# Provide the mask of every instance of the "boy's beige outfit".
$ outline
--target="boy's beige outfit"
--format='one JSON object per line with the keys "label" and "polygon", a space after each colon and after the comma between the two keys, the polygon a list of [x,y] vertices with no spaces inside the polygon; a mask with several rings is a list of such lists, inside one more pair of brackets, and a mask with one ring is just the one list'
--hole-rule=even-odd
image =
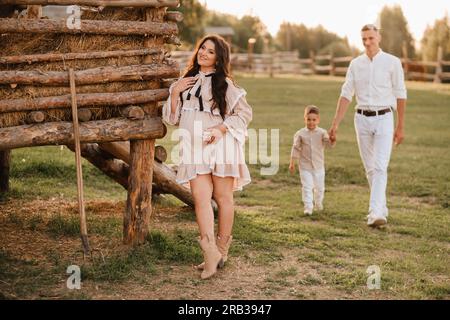
{"label": "boy's beige outfit", "polygon": [[317,127],[312,131],[305,127],[296,132],[294,136],[291,152],[291,158],[298,159],[300,176],[302,187],[302,199],[305,209],[305,213],[311,214],[314,206],[320,211],[323,207],[323,202],[325,187],[325,178],[324,151],[325,147],[332,147],[334,144],[330,141],[328,133],[325,129]]}

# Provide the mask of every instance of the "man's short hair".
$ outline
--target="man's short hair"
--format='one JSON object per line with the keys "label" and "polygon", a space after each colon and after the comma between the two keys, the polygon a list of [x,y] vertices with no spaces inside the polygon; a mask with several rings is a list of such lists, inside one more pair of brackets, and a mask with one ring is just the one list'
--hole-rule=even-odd
{"label": "man's short hair", "polygon": [[368,24],[364,25],[361,29],[361,32],[367,31],[371,31],[372,30],[378,32],[379,30],[379,29],[376,25],[372,24]]}
{"label": "man's short hair", "polygon": [[314,105],[309,105],[305,107],[304,117],[305,115],[305,117],[310,114],[315,114],[319,115],[320,111],[319,113],[319,108]]}

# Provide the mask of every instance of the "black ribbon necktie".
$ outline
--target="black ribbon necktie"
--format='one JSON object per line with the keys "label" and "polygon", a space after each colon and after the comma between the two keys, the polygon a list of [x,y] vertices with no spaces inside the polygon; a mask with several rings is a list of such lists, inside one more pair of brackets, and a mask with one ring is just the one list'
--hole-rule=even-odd
{"label": "black ribbon necktie", "polygon": [[[195,93],[195,97],[199,100],[199,109],[200,111],[204,111],[203,100],[201,94],[201,84],[196,91]],[[191,96],[191,93],[189,92],[188,91],[187,100],[190,100]],[[206,77],[212,77],[213,73],[210,74],[206,75],[204,76]]]}

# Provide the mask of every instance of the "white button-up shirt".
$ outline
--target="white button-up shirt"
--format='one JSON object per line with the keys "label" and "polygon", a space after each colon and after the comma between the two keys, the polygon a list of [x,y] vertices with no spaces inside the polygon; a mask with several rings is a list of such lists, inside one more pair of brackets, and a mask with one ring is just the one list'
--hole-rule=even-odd
{"label": "white button-up shirt", "polygon": [[357,108],[372,110],[376,110],[392,106],[395,110],[397,106],[397,99],[406,99],[407,95],[404,79],[404,73],[400,59],[390,54],[383,52],[381,49],[371,60],[365,53],[352,60],[347,71],[345,82],[342,87],[341,96],[352,102],[353,95],[356,95]]}

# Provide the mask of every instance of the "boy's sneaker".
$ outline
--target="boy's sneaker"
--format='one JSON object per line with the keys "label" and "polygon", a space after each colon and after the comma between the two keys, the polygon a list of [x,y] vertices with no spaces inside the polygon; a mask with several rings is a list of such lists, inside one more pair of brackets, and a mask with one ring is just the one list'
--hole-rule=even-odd
{"label": "boy's sneaker", "polygon": [[381,216],[377,216],[369,215],[367,225],[371,227],[376,228],[384,225],[387,223],[387,219],[385,217]]}
{"label": "boy's sneaker", "polygon": [[305,207],[304,212],[305,215],[309,215],[309,216],[313,214],[313,208]]}
{"label": "boy's sneaker", "polygon": [[322,203],[316,203],[315,206],[315,210],[320,211],[322,211],[324,208]]}

